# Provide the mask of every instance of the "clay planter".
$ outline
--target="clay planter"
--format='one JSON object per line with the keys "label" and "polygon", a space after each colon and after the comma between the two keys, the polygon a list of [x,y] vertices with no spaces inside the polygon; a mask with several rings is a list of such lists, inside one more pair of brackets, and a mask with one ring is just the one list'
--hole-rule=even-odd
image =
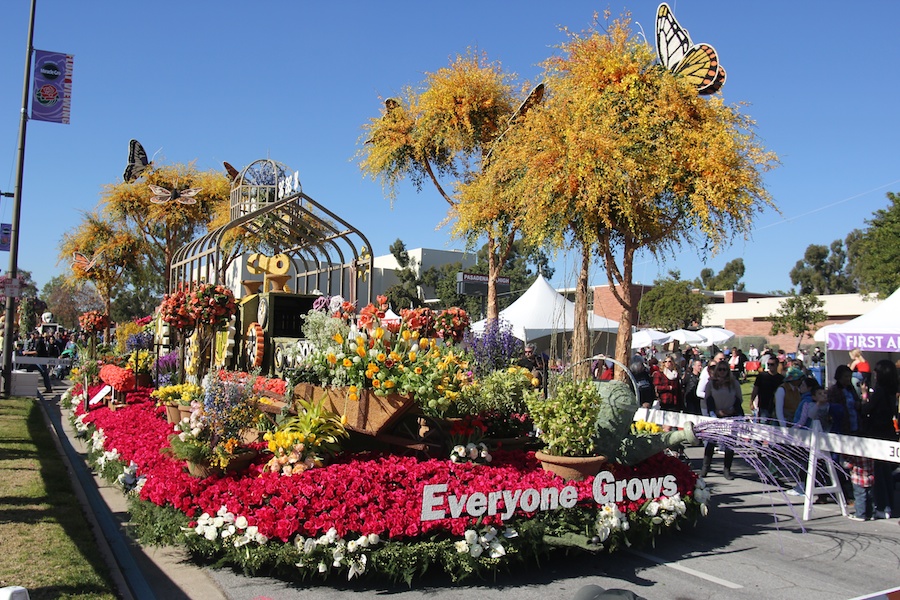
{"label": "clay planter", "polygon": [[593,476],[601,471],[603,466],[606,462],[606,457],[602,456],[591,456],[579,457],[557,456],[546,454],[537,450],[535,453],[535,458],[540,461],[544,470],[552,472],[567,481],[580,481],[589,476]]}
{"label": "clay planter", "polygon": [[234,456],[229,462],[226,468],[227,471],[234,472],[240,472],[246,470],[252,462],[256,459],[259,454],[256,450],[247,450]]}

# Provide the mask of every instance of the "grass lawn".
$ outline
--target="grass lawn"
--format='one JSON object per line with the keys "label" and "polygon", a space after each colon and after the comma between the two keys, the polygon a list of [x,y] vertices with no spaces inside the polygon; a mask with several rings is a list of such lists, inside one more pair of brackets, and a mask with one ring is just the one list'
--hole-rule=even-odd
{"label": "grass lawn", "polygon": [[71,485],[67,471],[48,431],[36,400],[29,398],[12,398],[7,400],[0,399],[0,550],[0,587],[16,585],[28,588],[31,600],[83,598],[115,600],[116,589],[97,547],[95,539]]}

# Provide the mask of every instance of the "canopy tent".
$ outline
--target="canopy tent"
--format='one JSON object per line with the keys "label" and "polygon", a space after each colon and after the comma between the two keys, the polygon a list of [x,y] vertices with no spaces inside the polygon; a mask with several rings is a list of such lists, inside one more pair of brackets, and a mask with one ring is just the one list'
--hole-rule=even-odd
{"label": "canopy tent", "polygon": [[860,349],[873,367],[875,362],[882,359],[895,359],[900,350],[900,288],[885,300],[872,308],[872,310],[845,323],[822,327],[814,336],[814,341],[826,341],[828,379],[830,382],[837,365],[849,363],[849,351],[856,348]]}
{"label": "canopy tent", "polygon": [[701,344],[707,342],[706,338],[697,331],[682,329],[677,329],[667,333],[671,339],[676,340],[683,344],[693,344],[691,345]]}
{"label": "canopy tent", "polygon": [[707,339],[706,341],[698,344],[699,346],[704,347],[721,344],[730,340],[735,337],[735,333],[729,330],[717,327],[706,327],[697,331],[697,333]]}
{"label": "canopy tent", "polygon": [[850,350],[856,348],[864,351],[885,352],[900,352],[900,288],[885,300],[866,313],[843,324],[832,325],[827,327],[825,340],[829,349],[836,350]]}
{"label": "canopy tent", "polygon": [[637,349],[664,344],[670,341],[671,337],[669,334],[653,329],[640,329],[633,332],[631,345],[632,349]]}
{"label": "canopy tent", "polygon": [[[574,329],[575,315],[575,304],[557,292],[540,273],[534,282],[526,292],[508,307],[499,313],[500,320],[510,323],[514,337],[525,342],[531,342],[557,334],[570,332]],[[614,334],[618,331],[618,323],[593,314],[588,314],[588,327],[591,332]],[[471,329],[475,334],[484,331],[487,319],[472,323]]]}

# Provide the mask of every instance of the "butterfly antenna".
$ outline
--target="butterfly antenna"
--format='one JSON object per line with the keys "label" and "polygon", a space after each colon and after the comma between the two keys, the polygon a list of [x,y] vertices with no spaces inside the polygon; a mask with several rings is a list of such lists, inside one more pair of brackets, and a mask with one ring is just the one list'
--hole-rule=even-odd
{"label": "butterfly antenna", "polygon": [[646,36],[643,28],[641,24],[637,21],[634,22],[634,23],[639,31],[639,35],[644,39],[646,43],[650,43]]}
{"label": "butterfly antenna", "polygon": [[151,164],[155,159],[157,155],[161,152],[162,148],[161,146],[151,157],[150,160]]}

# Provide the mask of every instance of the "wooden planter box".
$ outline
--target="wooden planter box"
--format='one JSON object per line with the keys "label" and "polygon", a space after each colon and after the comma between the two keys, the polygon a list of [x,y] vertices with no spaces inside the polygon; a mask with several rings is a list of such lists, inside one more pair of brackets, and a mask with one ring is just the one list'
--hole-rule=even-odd
{"label": "wooden planter box", "polygon": [[322,402],[326,409],[339,415],[347,417],[347,429],[374,436],[389,430],[415,403],[412,397],[396,394],[377,396],[370,390],[363,390],[359,395],[359,400],[353,401],[348,398],[348,388],[323,388],[299,383],[294,390],[294,397],[309,401]]}

